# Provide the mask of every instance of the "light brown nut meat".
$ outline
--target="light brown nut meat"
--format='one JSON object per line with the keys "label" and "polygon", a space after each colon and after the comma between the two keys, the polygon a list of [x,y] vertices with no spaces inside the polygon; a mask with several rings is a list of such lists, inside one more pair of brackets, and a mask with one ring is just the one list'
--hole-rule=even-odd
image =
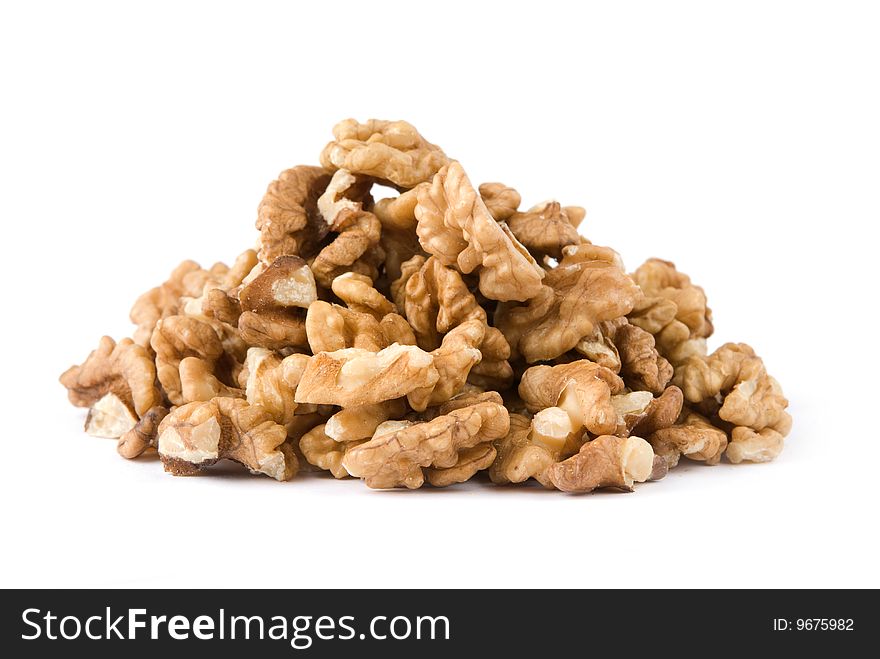
{"label": "light brown nut meat", "polygon": [[146,412],[133,428],[120,437],[117,447],[118,452],[123,458],[132,459],[139,456],[149,449],[156,447],[157,441],[158,429],[161,422],[169,412],[167,408],[160,406],[155,406]]}
{"label": "light brown nut meat", "polygon": [[[523,245],[537,255],[547,255],[557,259],[561,258],[563,247],[580,244],[580,237],[575,227],[569,218],[569,207],[562,207],[560,202],[550,201],[535,206],[525,212],[513,214],[508,220],[511,231]],[[578,210],[572,212],[577,216],[583,216]]]}
{"label": "light brown nut meat", "polygon": [[389,345],[379,323],[373,315],[356,311],[322,301],[316,301],[309,309],[306,316],[306,331],[309,341],[309,345],[313,353],[330,352],[347,348],[357,348],[377,352]]}
{"label": "light brown nut meat", "polygon": [[631,323],[655,335],[657,350],[674,365],[678,365],[691,356],[704,356],[706,352],[705,339],[713,333],[711,310],[707,307],[705,294],[702,288],[693,285],[687,275],[678,272],[673,263],[656,259],[648,259],[632,276],[644,294],[637,301],[629,316]]}
{"label": "light brown nut meat", "polygon": [[703,289],[693,284],[688,276],[677,271],[673,263],[657,259],[649,259],[632,274],[634,280],[648,297],[659,297],[673,302],[676,306],[676,318],[682,322],[690,329],[692,337],[709,337],[713,333],[712,316]]}
{"label": "light brown nut meat", "polygon": [[425,257],[417,236],[414,232],[383,228],[380,238],[380,246],[385,252],[384,274],[387,281],[392,283],[400,279],[403,273],[403,264],[416,256]]}
{"label": "light brown nut meat", "polygon": [[348,272],[338,276],[332,281],[331,288],[334,294],[344,302],[349,309],[357,312],[371,314],[378,320],[391,313],[397,313],[397,307],[374,288],[372,280],[364,275],[352,272]]}
{"label": "light brown nut meat", "polygon": [[352,118],[338,123],[333,130],[334,140],[325,147],[321,154],[321,165],[330,169],[344,169],[391,183],[402,188],[411,188],[430,178],[449,161],[440,148],[426,141],[411,124],[404,121],[390,121],[371,119],[362,125]]}
{"label": "light brown nut meat", "polygon": [[713,426],[707,419],[698,414],[689,411],[680,423],[657,430],[648,438],[656,453],[665,459],[669,468],[676,467],[682,454],[692,460],[705,462],[709,464],[717,464],[728,445],[727,433]]}
{"label": "light brown nut meat", "polygon": [[183,261],[173,272],[167,281],[140,296],[131,309],[130,318],[138,327],[134,335],[134,341],[148,349],[152,333],[158,320],[181,313],[185,301],[191,298],[199,298],[208,290],[216,288],[227,291],[238,285],[256,261],[256,253],[252,250],[247,250],[238,256],[231,268],[222,263],[216,263],[209,269],[203,269],[193,261]]}
{"label": "light brown nut meat", "polygon": [[415,346],[394,344],[378,352],[354,348],[319,353],[310,359],[297,388],[295,399],[298,403],[330,404],[348,407],[372,404],[400,398],[420,388],[433,386],[440,376],[433,364],[432,356]]}
{"label": "light brown nut meat", "polygon": [[348,449],[361,444],[367,440],[351,441],[337,441],[326,434],[324,425],[319,425],[304,434],[299,441],[299,448],[308,463],[325,471],[330,471],[333,476],[338,479],[346,478],[350,475],[343,465],[343,459]]}
{"label": "light brown nut meat", "polygon": [[275,422],[286,427],[290,426],[299,407],[294,398],[294,394],[309,359],[308,355],[294,354],[282,359],[279,355],[266,349],[255,347],[249,349],[243,371],[246,400],[250,405],[260,405],[271,417]]}
{"label": "light brown nut meat", "polygon": [[510,432],[504,437],[496,440],[494,444],[497,452],[495,460],[489,468],[489,477],[495,484],[520,483],[533,478],[546,487],[551,487],[546,471],[555,463],[554,456],[543,446],[530,439],[531,420],[524,415],[510,413]]}
{"label": "light brown nut meat", "polygon": [[648,407],[643,418],[632,428],[632,434],[643,437],[648,437],[656,431],[673,425],[679,417],[683,403],[683,394],[677,386],[669,386],[661,395],[653,400]]}
{"label": "light brown nut meat", "polygon": [[278,178],[270,184],[259,206],[256,227],[260,232],[260,248],[258,254],[260,261],[268,265],[281,255],[297,255],[307,259],[316,252],[320,242],[329,231],[329,227],[317,211],[317,200],[327,186],[331,178],[330,172],[318,167],[298,166],[281,172]]}
{"label": "light brown nut meat", "polygon": [[203,295],[201,299],[201,307],[200,312],[207,317],[232,326],[237,326],[242,311],[241,306],[238,300],[221,289],[208,289]]}
{"label": "light brown nut meat", "polygon": [[105,336],[100,341],[97,349],[91,352],[83,364],[71,367],[60,376],[60,383],[67,388],[70,402],[78,407],[91,407],[108,393],[113,393],[140,417],[150,408],[161,403],[161,394],[156,385],[156,368],[150,355],[145,348],[126,338],[117,343]]}
{"label": "light brown nut meat", "polygon": [[485,332],[484,323],[476,319],[472,319],[456,327],[444,336],[441,346],[432,352],[433,363],[439,374],[439,379],[432,385],[409,393],[407,397],[412,408],[417,411],[423,411],[428,405],[436,405],[446,401],[462,391],[473,366],[480,362],[482,357],[478,346],[483,343]]}
{"label": "light brown nut meat", "polygon": [[479,193],[488,210],[495,220],[500,221],[506,221],[517,212],[521,201],[521,196],[515,189],[498,182],[483,183],[479,187]]}
{"label": "light brown nut meat", "polygon": [[331,285],[334,278],[353,268],[367,254],[370,249],[376,247],[380,239],[381,227],[375,215],[366,211],[343,213],[341,221],[332,227],[338,234],[332,242],[321,250],[312,263],[311,268],[317,282],[328,289]]}
{"label": "light brown nut meat", "polygon": [[548,471],[549,480],[557,489],[567,492],[584,493],[603,487],[611,487],[631,491],[635,482],[645,482],[653,472],[654,454],[650,444],[643,439],[635,436],[624,438],[608,435],[604,435],[584,444],[576,455],[564,461],[553,465]]}
{"label": "light brown nut meat", "polygon": [[371,438],[379,425],[391,419],[397,419],[406,414],[407,408],[403,399],[396,399],[373,404],[345,408],[336,413],[328,419],[324,431],[328,437],[338,442],[346,442]]}
{"label": "light brown nut meat", "polygon": [[549,271],[539,294],[524,305],[505,303],[499,305],[495,315],[495,324],[504,334],[513,350],[520,354],[529,362],[554,359],[575,347],[582,338],[591,334],[600,321],[615,319],[629,312],[640,291],[623,270],[618,255],[611,249],[585,244],[564,248],[564,257],[557,267]]}
{"label": "light brown nut meat", "polygon": [[444,265],[457,267],[462,273],[478,272],[480,291],[489,299],[506,301],[515,300],[528,300],[539,292],[544,272],[506,226],[495,221],[471,184],[460,164],[454,161],[437,173],[430,186],[419,191],[416,213],[418,219],[417,232],[423,248],[438,258]]}
{"label": "light brown nut meat", "polygon": [[424,481],[423,468],[448,469],[456,466],[463,451],[505,436],[509,430],[508,414],[503,406],[494,402],[483,402],[456,409],[428,421],[401,428],[395,431],[382,433],[382,425],[371,440],[347,451],[343,463],[349,474],[365,479],[367,486],[374,488],[406,487],[412,489],[420,487]]}
{"label": "light brown nut meat", "polygon": [[227,386],[214,375],[214,364],[198,357],[187,357],[179,361],[178,369],[182,402],[207,401],[217,397],[243,397],[243,393],[239,388]]}
{"label": "light brown nut meat", "polygon": [[287,441],[287,429],[273,421],[265,410],[258,405],[252,406],[242,399],[218,398],[211,401],[189,403],[177,408],[162,420],[158,433],[158,450],[167,471],[177,475],[190,475],[225,458],[243,464],[253,473],[262,473],[281,481],[288,480],[294,476],[298,469],[297,459],[291,446]]}
{"label": "light brown nut meat", "polygon": [[287,255],[279,257],[239,291],[239,301],[242,310],[260,313],[267,310],[280,310],[290,308],[306,308],[318,298],[314,276],[307,263],[298,256]]}
{"label": "light brown nut meat", "polygon": [[473,447],[465,449],[459,452],[458,460],[454,466],[446,468],[427,468],[423,471],[427,480],[433,487],[446,487],[453,484],[465,482],[474,476],[478,472],[488,468],[493,462],[496,456],[496,451],[493,445],[489,443],[484,443]]}
{"label": "light brown nut meat", "polygon": [[418,257],[406,264],[406,282],[402,289],[398,285],[396,299],[402,307],[415,334],[418,345],[426,350],[434,350],[440,346],[442,336],[461,324],[471,320],[477,320],[485,327],[484,337],[479,347],[482,358],[475,375],[481,377],[483,381],[501,386],[509,386],[513,373],[507,360],[510,355],[510,348],[506,340],[499,330],[488,325],[486,312],[468,288],[461,276],[456,270],[442,265],[435,257],[424,260]]}
{"label": "light brown nut meat", "polygon": [[190,316],[170,316],[158,322],[151,338],[151,345],[156,354],[156,370],[158,378],[168,398],[173,404],[178,405],[188,402],[184,396],[180,370],[181,361],[187,357],[196,357],[212,365],[224,355],[223,345],[214,327],[208,322]]}
{"label": "light brown nut meat", "polygon": [[666,359],[659,354],[655,347],[655,339],[650,333],[634,325],[626,323],[618,328],[614,334],[614,341],[620,356],[621,366],[621,375],[628,387],[641,391],[647,391],[657,394],[662,393],[673,376],[673,367]]}
{"label": "light brown nut meat", "polygon": [[137,327],[134,336],[134,342],[148,349],[151,335],[156,324],[161,318],[177,314],[179,309],[179,299],[186,293],[185,278],[191,273],[197,273],[203,271],[197,262],[187,260],[178,265],[166,281],[161,285],[153,288],[138,297],[130,311],[130,319]]}
{"label": "light brown nut meat", "polygon": [[517,392],[532,413],[556,407],[561,408],[570,419],[572,433],[583,427],[595,434],[611,434],[617,429],[617,413],[611,401],[611,395],[623,392],[623,381],[611,371],[586,360],[581,360],[555,366],[540,365],[532,367],[524,372]]}
{"label": "light brown nut meat", "polygon": [[378,200],[375,204],[373,211],[382,224],[383,232],[390,230],[409,233],[415,230],[417,223],[415,212],[415,207],[417,203],[419,190],[430,185],[426,181],[398,196]]}
{"label": "light brown nut meat", "polygon": [[250,312],[243,312],[239,318],[238,325],[241,339],[249,346],[261,347],[271,350],[282,350],[292,348],[308,348],[308,340],[306,331],[305,316],[300,310],[266,311],[260,313]]}
{"label": "light brown nut meat", "polygon": [[[788,404],[777,381],[767,374],[762,361],[747,344],[735,344],[729,343],[722,346],[708,357],[691,357],[677,369],[674,381],[683,391],[687,401],[701,409],[716,408],[719,419],[736,427],[749,428],[753,433],[742,430],[736,434],[737,439],[756,445],[756,435],[764,438],[770,448],[766,451],[743,451],[735,448],[732,459],[748,459],[747,455],[754,455],[760,461],[771,459],[781,451],[780,437],[785,437],[791,429],[791,417],[786,411]],[[761,433],[768,428],[775,432]]]}

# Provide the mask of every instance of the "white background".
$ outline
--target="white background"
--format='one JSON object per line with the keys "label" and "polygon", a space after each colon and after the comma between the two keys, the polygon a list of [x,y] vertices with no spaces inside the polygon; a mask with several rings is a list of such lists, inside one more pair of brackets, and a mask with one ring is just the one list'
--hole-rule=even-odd
{"label": "white background", "polygon": [[[876,4],[848,2],[629,3],[437,2],[217,3],[3,3],[0,16],[0,219],[5,306],[2,327],[3,474],[0,478],[0,586],[499,586],[799,586],[878,587],[877,497],[877,223],[880,218],[880,24]],[[617,248],[631,269],[654,254],[672,260],[707,291],[718,329],[710,347],[732,340],[751,342],[786,390],[796,424],[780,459],[768,465],[686,465],[634,493],[578,496],[477,483],[440,490],[378,492],[357,482],[308,477],[283,484],[224,468],[199,478],[173,478],[154,460],[127,462],[116,456],[115,443],[82,434],[83,410],[70,407],[56,377],[91,351],[101,335],[126,336],[129,304],[185,258],[228,261],[255,241],[255,209],[268,182],[289,165],[315,163],[335,121],[348,117],[406,118],[465,166],[474,181],[500,180],[519,189],[527,206],[550,197],[589,209],[582,231],[595,242]]]}

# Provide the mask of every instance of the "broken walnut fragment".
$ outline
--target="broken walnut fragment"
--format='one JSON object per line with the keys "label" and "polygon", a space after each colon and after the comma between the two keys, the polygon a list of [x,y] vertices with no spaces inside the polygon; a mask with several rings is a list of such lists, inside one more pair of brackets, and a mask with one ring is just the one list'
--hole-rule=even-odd
{"label": "broken walnut fragment", "polygon": [[564,492],[583,493],[606,487],[632,491],[634,483],[646,481],[650,478],[654,469],[654,455],[650,444],[643,439],[633,436],[625,438],[608,435],[603,435],[584,444],[576,455],[562,462],[554,464],[548,471],[548,477],[553,486]]}
{"label": "broken walnut fragment", "polygon": [[177,408],[162,420],[158,433],[158,450],[167,471],[175,475],[192,475],[222,459],[232,460],[245,466],[253,473],[265,474],[279,481],[290,480],[298,471],[298,462],[292,447],[287,441],[287,429],[273,421],[268,413],[259,405],[250,405],[244,400],[232,398],[216,398],[210,401],[189,403]]}
{"label": "broken walnut fragment", "polygon": [[535,260],[504,224],[499,224],[491,215],[459,163],[453,161],[434,176],[431,185],[420,190],[415,211],[418,222],[416,230],[422,247],[448,266],[454,266],[464,274],[475,272],[479,275],[479,289],[487,298],[501,301],[528,300],[539,292],[544,273]]}
{"label": "broken walnut fragment", "polygon": [[[482,464],[487,467],[494,458],[494,450],[483,452],[465,452],[484,443],[489,443],[508,434],[509,422],[507,410],[499,403],[487,401],[454,409],[429,421],[407,425],[384,433],[381,425],[372,439],[346,451],[342,466],[353,476],[363,478],[370,488],[406,487],[410,489],[420,488],[426,478],[422,468],[434,469],[436,484],[443,485],[456,481],[462,472],[473,474],[474,465]],[[436,472],[455,468],[461,470],[455,475],[449,473],[442,475]]]}

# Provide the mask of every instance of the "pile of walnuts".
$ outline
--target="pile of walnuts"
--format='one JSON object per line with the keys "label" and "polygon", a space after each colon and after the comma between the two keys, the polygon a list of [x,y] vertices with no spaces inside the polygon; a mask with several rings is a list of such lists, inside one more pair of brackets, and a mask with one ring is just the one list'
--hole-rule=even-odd
{"label": "pile of walnuts", "polygon": [[[706,340],[714,331],[705,293],[671,263],[653,258],[628,275],[616,251],[594,245],[576,231],[585,209],[550,201],[521,211],[518,191],[497,182],[473,186],[462,167],[404,121],[339,122],[316,167],[303,165],[284,171],[269,187],[257,211],[258,244],[229,266],[219,263],[206,270],[188,260],[177,267],[166,282],[142,295],[132,307],[133,337],[117,343],[105,336],[84,363],[60,376],[73,404],[88,408],[87,433],[119,439],[118,452],[128,459],[156,450],[168,472],[188,476],[225,458],[282,481],[302,471],[328,470],[335,478],[360,477],[372,488],[443,486],[464,482],[483,470],[496,485],[534,480],[549,488],[580,493],[604,486],[630,490],[635,482],[659,479],[683,457],[708,463],[771,460],[779,454],[792,422],[780,387],[748,344],[727,344],[707,355]],[[396,188],[400,195],[374,201],[370,191],[375,183]]]}

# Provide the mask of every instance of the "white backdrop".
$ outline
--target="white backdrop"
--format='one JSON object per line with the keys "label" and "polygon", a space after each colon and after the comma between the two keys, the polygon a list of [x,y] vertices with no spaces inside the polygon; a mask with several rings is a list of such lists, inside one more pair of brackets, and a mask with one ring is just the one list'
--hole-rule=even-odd
{"label": "white backdrop", "polygon": [[[880,586],[877,562],[877,391],[876,226],[880,216],[880,48],[877,4],[849,2],[500,3],[444,2],[239,3],[4,3],[0,12],[0,217],[4,289],[3,450],[0,586],[702,586]],[[786,390],[796,424],[781,458],[769,465],[685,465],[634,493],[579,496],[478,484],[414,492],[373,492],[360,483],[313,478],[282,484],[223,468],[192,479],[167,476],[156,461],[123,461],[111,442],[82,434],[83,411],[69,406],[57,375],[86,356],[101,335],[126,336],[130,303],[186,257],[206,264],[232,258],[255,241],[254,212],[268,182],[289,165],[315,163],[335,121],[346,117],[406,119],[465,166],[474,181],[500,180],[519,189],[527,206],[550,197],[588,208],[583,233],[620,251],[630,269],[652,255],[671,259],[707,291],[718,330],[710,348],[732,339],[751,343]]]}

